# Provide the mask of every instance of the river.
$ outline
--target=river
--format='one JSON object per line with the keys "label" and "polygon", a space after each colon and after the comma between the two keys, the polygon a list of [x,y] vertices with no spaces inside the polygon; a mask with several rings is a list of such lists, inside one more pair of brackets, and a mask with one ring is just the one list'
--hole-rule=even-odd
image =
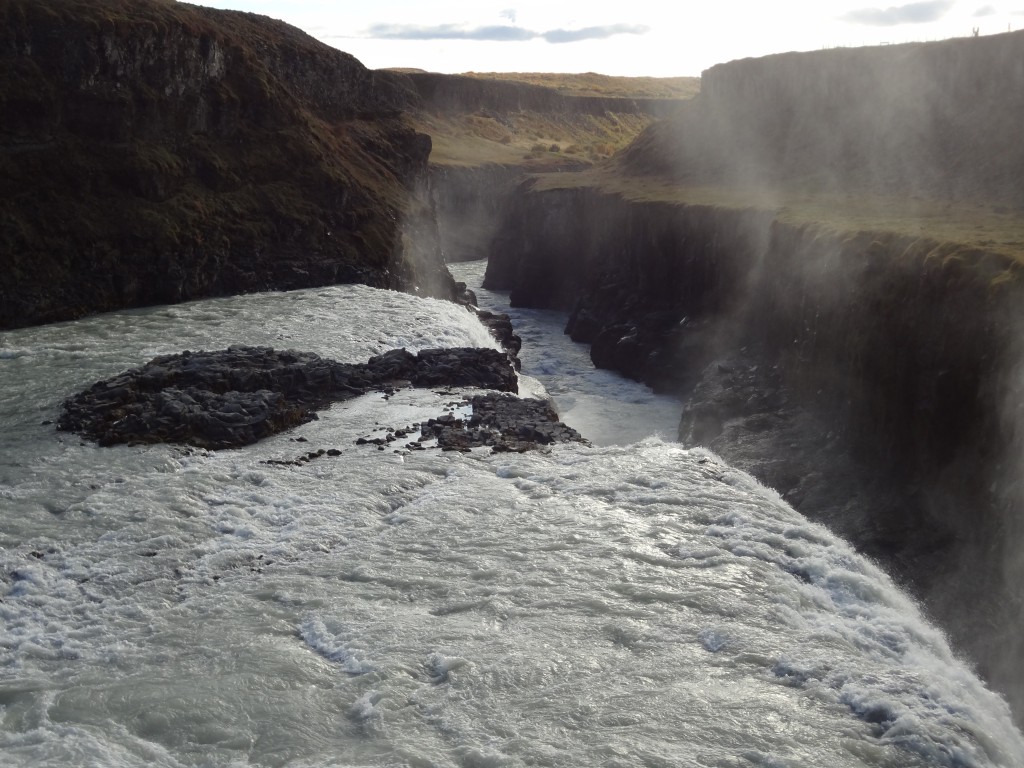
{"label": "river", "polygon": [[[360,287],[344,286],[220,299],[117,313],[0,334],[0,760],[4,766],[689,766],[790,768],[826,766],[1021,766],[1024,744],[1005,703],[953,655],[945,638],[879,569],[825,529],[804,519],[772,492],[705,451],[671,443],[679,406],[582,364],[583,349],[561,337],[558,317],[515,311],[524,342],[525,392],[549,391],[567,419],[595,442],[524,454],[381,451],[354,441],[458,408],[458,394],[407,390],[390,397],[368,395],[324,410],[317,421],[246,448],[213,453],[172,446],[99,447],[54,429],[62,400],[97,380],[167,353],[248,343],[293,348],[353,362],[395,347],[494,345],[470,313],[452,304]],[[297,465],[266,464],[322,448],[342,452]]]}

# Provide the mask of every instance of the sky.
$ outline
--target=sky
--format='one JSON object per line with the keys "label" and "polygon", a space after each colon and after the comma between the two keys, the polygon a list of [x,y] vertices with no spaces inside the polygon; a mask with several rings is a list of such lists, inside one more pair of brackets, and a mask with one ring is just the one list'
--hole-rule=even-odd
{"label": "sky", "polygon": [[706,68],[725,61],[786,51],[923,41],[993,34],[1024,28],[1024,1],[934,0],[896,4],[872,4],[873,0],[792,0],[673,2],[666,0],[626,0],[621,2],[509,0],[248,0],[199,0],[199,4],[264,14],[291,23],[319,39],[353,55],[370,68],[409,67],[438,72],[587,72],[631,76],[697,76]]}

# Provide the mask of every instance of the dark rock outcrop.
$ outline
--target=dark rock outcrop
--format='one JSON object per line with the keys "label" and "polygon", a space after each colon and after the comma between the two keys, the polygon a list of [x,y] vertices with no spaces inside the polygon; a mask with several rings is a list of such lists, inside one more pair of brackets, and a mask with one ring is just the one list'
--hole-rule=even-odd
{"label": "dark rock outcrop", "polygon": [[563,442],[586,442],[578,432],[560,421],[557,414],[547,402],[531,398],[518,398],[503,394],[488,393],[465,398],[473,410],[469,418],[459,418],[451,413],[420,424],[422,439],[436,439],[441,450],[467,451],[475,447],[491,447],[493,452],[523,452]]}
{"label": "dark rock outcrop", "polygon": [[208,9],[169,0],[69,0],[57,4],[12,0],[0,6],[0,261],[0,328],[68,319],[98,311],[242,292],[356,282],[450,298],[454,286],[443,265],[427,187],[429,137],[415,132],[401,112],[418,97],[401,75],[369,72],[358,61],[281,22],[251,14]]}
{"label": "dark rock outcrop", "polygon": [[517,370],[520,366],[518,354],[522,346],[522,341],[520,335],[514,333],[514,329],[508,314],[502,313],[495,313],[488,310],[482,310],[475,307],[473,309],[482,324],[487,327],[491,334],[514,359]]}
{"label": "dark rock outcrop", "polygon": [[423,350],[415,356],[403,349],[393,350],[361,364],[341,363],[310,353],[238,346],[216,352],[188,352],[155,358],[150,363],[96,384],[65,402],[57,429],[75,432],[104,445],[170,442],[215,449],[243,446],[317,418],[314,411],[376,389],[404,386],[427,387],[475,387],[517,393],[517,377],[508,355],[491,349],[460,348]]}

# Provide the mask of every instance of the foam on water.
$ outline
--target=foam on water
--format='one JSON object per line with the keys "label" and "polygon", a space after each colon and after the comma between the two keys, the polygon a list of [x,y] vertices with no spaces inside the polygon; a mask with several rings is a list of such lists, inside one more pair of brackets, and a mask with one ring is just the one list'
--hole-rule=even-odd
{"label": "foam on water", "polygon": [[[454,396],[408,389],[386,400],[372,394],[330,408],[319,420],[245,449],[212,453],[162,446],[97,448],[39,422],[55,416],[63,396],[158,353],[288,337],[288,345],[344,359],[362,359],[396,338],[434,344],[490,343],[465,310],[369,289],[325,289],[199,303],[7,333],[0,346],[27,353],[0,359],[0,505],[0,756],[10,766],[519,766],[1016,766],[1024,763],[1024,743],[1004,704],[952,655],[945,640],[879,570],[826,530],[803,519],[774,494],[710,454],[651,439],[632,446],[559,446],[547,454],[397,453],[353,444],[356,437],[440,414]],[[296,466],[264,464],[332,446],[343,453]]]}

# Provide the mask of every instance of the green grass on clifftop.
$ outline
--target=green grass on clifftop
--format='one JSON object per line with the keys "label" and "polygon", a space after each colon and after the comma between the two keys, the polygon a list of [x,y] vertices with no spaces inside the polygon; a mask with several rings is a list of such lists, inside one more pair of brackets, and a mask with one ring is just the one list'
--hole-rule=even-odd
{"label": "green grass on clifftop", "polygon": [[700,92],[700,77],[671,77],[667,78],[611,76],[593,73],[571,74],[549,73],[487,73],[467,72],[467,76],[488,80],[501,80],[527,83],[551,88],[568,95],[622,98],[659,98],[690,99]]}
{"label": "green grass on clifftop", "polygon": [[773,212],[778,222],[836,233],[880,232],[940,244],[947,255],[970,252],[1000,254],[1024,264],[1024,145],[1019,138],[1024,116],[1024,31],[978,38],[962,38],[928,43],[781,54],[720,64],[703,73],[701,94],[647,129],[609,164],[581,175],[558,174],[537,180],[537,188],[592,186],[630,199],[738,208],[756,208]]}
{"label": "green grass on clifftop", "polygon": [[[419,72],[422,77],[446,82],[457,91],[459,79],[496,83],[492,100],[501,106],[464,106],[453,110],[449,104],[435,105],[427,97],[412,119],[417,129],[431,136],[433,143],[431,162],[437,165],[472,166],[491,164],[522,166],[532,171],[557,170],[585,166],[606,159],[627,146],[656,119],[651,113],[637,108],[636,100],[662,100],[664,108],[671,109],[675,100],[681,104],[699,91],[699,78],[640,78],[612,77],[590,73],[581,75],[542,73],[470,73],[466,75],[448,76]],[[542,102],[536,91],[545,90],[562,100],[557,108],[545,109],[524,106],[513,98],[504,106],[496,92],[508,89],[508,84],[524,84],[534,89],[530,94]],[[575,111],[572,106],[576,99],[592,102]],[[602,107],[595,110],[592,101],[600,98]]]}

